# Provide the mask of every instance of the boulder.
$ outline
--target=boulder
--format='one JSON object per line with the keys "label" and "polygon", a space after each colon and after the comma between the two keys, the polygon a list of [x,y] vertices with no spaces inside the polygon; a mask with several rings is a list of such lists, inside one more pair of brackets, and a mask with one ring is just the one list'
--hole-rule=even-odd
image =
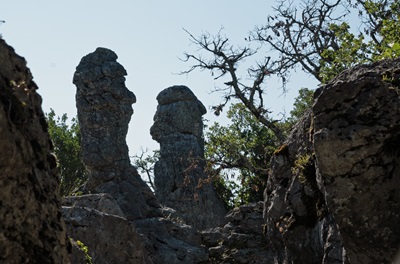
{"label": "boulder", "polygon": [[391,263],[400,246],[400,189],[400,127],[400,59],[385,61],[368,65],[361,65],[342,73],[320,90],[313,108],[314,116],[314,145],[316,161],[319,171],[317,175],[321,190],[323,190],[328,208],[335,219],[342,237],[349,259],[351,263]]}
{"label": "boulder", "polygon": [[224,227],[216,227],[207,229],[201,232],[202,236],[202,242],[208,249],[211,263],[243,263],[266,264],[273,263],[273,256],[267,246],[267,241],[264,233],[265,227],[263,217],[263,202],[259,202],[241,206],[229,211],[226,217],[228,222]]}

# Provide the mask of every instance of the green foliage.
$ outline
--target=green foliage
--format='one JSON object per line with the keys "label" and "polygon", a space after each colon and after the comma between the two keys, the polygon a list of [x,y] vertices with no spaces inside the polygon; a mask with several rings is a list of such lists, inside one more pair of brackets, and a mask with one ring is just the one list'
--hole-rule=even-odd
{"label": "green foliage", "polygon": [[80,157],[80,131],[78,122],[76,118],[71,118],[71,125],[67,124],[68,116],[65,114],[58,118],[52,108],[46,116],[48,127],[48,131],[51,139],[54,145],[54,151],[58,160],[58,167],[61,177],[61,186],[60,191],[62,196],[72,195],[75,190],[87,180],[87,173]]}
{"label": "green foliage", "polygon": [[92,258],[89,254],[89,250],[87,246],[82,242],[79,240],[75,240],[71,238],[70,237],[70,242],[75,245],[83,252],[85,256],[85,260],[86,264],[92,264]]}
{"label": "green foliage", "polygon": [[309,166],[312,165],[313,165],[311,155],[307,154],[303,155],[301,155],[296,159],[294,163],[294,167],[292,167],[292,172],[293,174],[298,175],[300,182],[305,183],[306,183],[307,179],[307,175],[308,175],[307,171],[309,170]]}
{"label": "green foliage", "polygon": [[226,189],[220,188],[223,197],[229,206],[233,206],[262,200],[262,196],[266,181],[268,172],[267,170],[270,158],[277,144],[277,140],[272,131],[260,124],[257,120],[243,104],[239,103],[231,106],[227,113],[228,118],[231,120],[231,124],[227,126],[222,126],[215,122],[206,133],[205,157],[208,163],[209,173],[212,175],[218,175],[217,180],[217,186],[225,185]]}
{"label": "green foliage", "polygon": [[298,92],[298,96],[296,97],[293,105],[293,109],[290,113],[290,117],[288,119],[288,123],[292,125],[294,125],[304,114],[307,110],[311,108],[314,101],[314,90],[313,90],[306,88],[300,88]]}
{"label": "green foliage", "polygon": [[330,24],[329,28],[333,33],[336,37],[336,41],[341,44],[339,44],[339,48],[335,50],[331,48],[324,50],[321,55],[323,59],[320,62],[321,67],[320,72],[320,77],[323,83],[325,83],[332,79],[339,73],[344,70],[354,66],[358,64],[368,62],[368,57],[366,56],[368,49],[368,45],[364,41],[364,35],[360,33],[357,37],[352,33],[350,33],[350,27],[348,23],[344,22],[339,25],[335,24]]}
{"label": "green foliage", "polygon": [[[271,156],[285,151],[287,148],[286,144],[280,146],[273,132],[259,122],[243,104],[239,103],[231,106],[227,113],[227,117],[231,120],[231,124],[227,126],[222,126],[215,122],[205,133],[206,137],[205,154],[209,174],[214,176],[214,184],[219,194],[228,205],[230,207],[262,200],[268,174],[268,169]],[[294,107],[288,120],[276,124],[284,130],[288,131],[304,114],[312,105],[314,91],[306,88],[299,89],[299,94],[295,99]]]}
{"label": "green foliage", "polygon": [[358,6],[360,18],[364,21],[364,31],[355,36],[351,31],[350,25],[346,22],[342,22],[339,24],[331,23],[328,28],[334,34],[338,49],[329,48],[322,52],[320,63],[320,77],[323,83],[330,81],[335,76],[342,71],[358,64],[385,59],[391,59],[400,57],[400,35],[398,32],[400,25],[400,2],[392,0],[369,0],[361,2]]}
{"label": "green foliage", "polygon": [[160,151],[158,150],[154,150],[152,154],[147,154],[147,150],[142,150],[140,155],[135,155],[131,157],[133,165],[138,169],[141,174],[145,174],[147,177],[146,183],[151,187],[153,191],[155,190],[154,181],[154,167],[155,163],[159,160],[160,155]]}

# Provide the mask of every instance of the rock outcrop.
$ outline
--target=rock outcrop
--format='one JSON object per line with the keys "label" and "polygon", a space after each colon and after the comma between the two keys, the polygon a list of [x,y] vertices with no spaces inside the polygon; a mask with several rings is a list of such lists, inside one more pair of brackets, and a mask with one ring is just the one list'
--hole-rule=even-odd
{"label": "rock outcrop", "polygon": [[[92,263],[100,264],[115,263],[153,263],[147,251],[144,247],[141,236],[137,232],[133,223],[120,215],[111,213],[118,213],[119,206],[111,200],[105,201],[109,205],[105,206],[100,203],[91,204],[88,197],[81,198],[78,201],[78,203],[71,206],[63,206],[63,213],[68,229],[68,236],[74,239],[81,241],[88,249],[88,254],[92,259]],[[86,262],[74,262],[83,264]]]}
{"label": "rock outcrop", "polygon": [[400,126],[400,59],[356,67],[341,74],[328,84],[317,90],[315,104],[295,126],[287,140],[273,155],[264,201],[236,208],[227,214],[204,172],[204,160],[201,117],[206,109],[186,86],[174,86],[162,91],[158,97],[159,104],[151,134],[161,145],[161,158],[156,167],[156,184],[158,201],[130,163],[125,139],[135,97],[124,85],[126,70],[116,61],[117,57],[111,50],[100,48],[83,58],[73,79],[77,87],[78,116],[82,130],[82,147],[85,163],[91,175],[81,196],[66,197],[60,211],[59,179],[45,120],[41,107],[41,98],[24,59],[0,38],[0,146],[2,150],[0,184],[0,263],[71,263],[86,263],[86,256],[68,241],[65,227],[74,244],[79,240],[88,247],[93,263],[286,263],[356,264],[397,263],[396,255],[400,247]]}
{"label": "rock outcrop", "polygon": [[38,88],[34,82],[31,72],[26,66],[26,61],[0,38],[0,165],[1,169],[0,182],[0,263],[69,263],[67,248],[68,243],[64,223],[60,215],[61,202],[59,191],[59,176],[56,169],[56,158],[51,154],[52,146],[47,130],[47,125],[41,107],[42,99],[36,91]]}
{"label": "rock outcrop", "polygon": [[190,89],[185,86],[172,86],[160,92],[157,98],[159,104],[154,119],[154,123],[150,131],[153,138],[160,143],[160,158],[154,167],[156,194],[158,199],[162,204],[175,209],[181,214],[186,223],[199,229],[203,229],[224,224],[225,220],[226,209],[213,188],[212,182],[205,173],[203,126],[202,117],[206,112],[204,105],[200,102]]}
{"label": "rock outcrop", "polygon": [[131,220],[145,218],[151,216],[159,215],[157,210],[158,204],[148,186],[141,180],[140,176],[130,163],[130,161],[126,139],[130,118],[133,113],[132,104],[136,102],[135,95],[125,87],[125,79],[126,71],[122,65],[117,62],[117,56],[113,51],[103,48],[99,48],[94,52],[86,55],[77,66],[73,81],[77,88],[76,103],[81,133],[81,145],[83,162],[89,173],[89,178],[85,188],[85,193],[108,193],[116,200],[126,217]]}
{"label": "rock outcrop", "polygon": [[326,206],[324,194],[318,187],[316,176],[317,166],[316,168],[312,140],[312,114],[310,110],[295,126],[285,144],[276,150],[271,160],[271,169],[264,195],[265,234],[267,238],[267,244],[276,263],[319,263],[324,264],[347,263],[345,251],[343,247],[341,237],[331,214]]}
{"label": "rock outcrop", "polygon": [[312,110],[297,124],[285,144],[276,151],[271,163],[271,172],[265,192],[264,214],[269,246],[277,263],[397,263],[395,256],[400,247],[399,223],[400,211],[400,192],[398,188],[400,179],[400,133],[400,60],[395,60],[360,66],[344,72],[327,85],[317,90],[315,103]]}
{"label": "rock outcrop", "polygon": [[[135,101],[135,97],[124,85],[126,70],[116,61],[117,57],[113,51],[103,48],[98,48],[95,52],[83,57],[74,76],[74,82],[78,88],[76,98],[82,138],[83,161],[89,172],[89,178],[84,190],[87,194],[79,196],[65,198],[62,212],[67,224],[68,235],[75,240],[81,241],[86,245],[94,263],[204,263],[208,258],[206,251],[200,244],[200,234],[191,226],[186,225],[170,217],[173,209],[161,207],[153,194],[130,163],[125,139],[130,118],[133,112],[131,105]],[[78,263],[82,262],[82,257],[75,254],[71,257]]]}
{"label": "rock outcrop", "polygon": [[386,61],[369,65],[359,66],[344,72],[338,76],[321,90],[313,108],[314,118],[314,148],[318,171],[317,178],[320,188],[324,193],[327,206],[335,219],[342,237],[350,263],[354,264],[377,263],[391,263],[396,253],[400,248],[400,94],[400,59],[393,61]]}
{"label": "rock outcrop", "polygon": [[224,227],[215,227],[202,231],[202,242],[208,249],[210,258],[209,263],[219,263],[268,264],[273,263],[274,260],[270,250],[267,246],[267,236],[264,234],[265,228],[263,217],[263,203],[259,202],[238,207],[229,212],[226,217],[228,222]]}

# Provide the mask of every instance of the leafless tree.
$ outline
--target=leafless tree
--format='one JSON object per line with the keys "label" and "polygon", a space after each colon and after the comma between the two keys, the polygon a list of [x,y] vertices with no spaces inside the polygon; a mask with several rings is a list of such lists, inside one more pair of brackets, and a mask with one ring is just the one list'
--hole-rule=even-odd
{"label": "leafless tree", "polygon": [[335,23],[340,23],[348,13],[347,9],[343,5],[348,2],[341,0],[330,1],[328,0],[308,0],[295,5],[290,1],[281,1],[279,5],[275,8],[275,14],[267,17],[267,22],[265,25],[256,27],[252,32],[250,38],[260,42],[269,47],[270,52],[277,52],[279,54],[272,64],[272,68],[274,73],[285,78],[290,74],[290,70],[299,65],[301,66],[302,70],[310,74],[319,81],[323,81],[320,75],[320,70],[321,60],[326,60],[322,54],[327,49],[337,50],[341,47],[337,40],[335,34],[330,28],[330,24]]}
{"label": "leafless tree", "polygon": [[271,74],[268,68],[270,61],[270,57],[266,58],[264,62],[259,64],[254,68],[248,68],[248,74],[253,80],[249,85],[242,82],[236,72],[238,64],[247,57],[254,55],[258,51],[247,47],[237,49],[230,45],[228,38],[222,36],[221,31],[215,36],[208,34],[204,34],[198,38],[186,31],[194,44],[211,54],[211,58],[207,59],[199,55],[185,53],[184,61],[194,60],[195,63],[189,70],[182,72],[183,74],[191,72],[196,69],[205,70],[210,70],[215,80],[229,74],[231,80],[223,84],[227,87],[219,90],[225,92],[224,97],[224,102],[217,106],[213,107],[215,114],[219,115],[223,108],[232,98],[239,99],[261,123],[271,129],[275,134],[280,142],[284,142],[284,137],[283,132],[276,124],[277,120],[272,120],[268,115],[270,112],[265,108],[263,95],[264,91],[263,86],[265,77]]}
{"label": "leafless tree", "polygon": [[[216,80],[224,76],[228,76],[230,80],[224,83],[224,88],[218,88],[217,91],[223,92],[223,102],[219,105],[213,107],[215,114],[219,115],[225,105],[232,99],[239,99],[261,123],[273,131],[280,142],[284,141],[284,134],[275,120],[270,117],[271,113],[265,104],[266,81],[270,75],[278,76],[282,81],[284,90],[291,72],[297,65],[320,81],[322,80],[319,75],[321,55],[323,51],[329,48],[338,50],[339,46],[336,41],[334,33],[329,30],[329,23],[341,20],[346,15],[345,11],[338,12],[342,0],[329,1],[325,0],[308,0],[297,6],[288,1],[282,1],[275,9],[275,15],[267,17],[267,23],[254,29],[247,38],[248,46],[237,48],[230,44],[229,39],[222,35],[221,31],[214,35],[207,33],[197,37],[186,31],[190,37],[192,43],[207,54],[185,53],[183,60],[194,62],[190,68],[182,73],[186,74],[196,70],[209,70]],[[247,69],[246,80],[242,80],[236,71],[240,63],[249,57],[266,48],[270,56],[266,56],[262,61]],[[253,43],[258,46],[254,49],[250,48]]]}
{"label": "leafless tree", "polygon": [[[193,65],[187,70],[181,73],[186,74],[196,70],[209,70],[216,81],[223,77],[223,88],[217,86],[216,90],[223,93],[222,103],[213,107],[215,114],[219,114],[227,103],[232,99],[237,99],[243,103],[257,119],[261,123],[273,131],[280,142],[284,142],[284,136],[276,120],[271,118],[271,113],[265,103],[265,94],[267,86],[267,80],[269,76],[276,76],[281,79],[283,90],[290,77],[291,71],[299,67],[320,82],[328,80],[321,70],[331,67],[339,71],[351,66],[355,63],[372,61],[374,49],[369,49],[366,43],[349,62],[338,63],[333,56],[327,55],[326,51],[331,51],[330,55],[341,51],[343,41],[331,25],[341,26],[347,20],[350,13],[357,12],[360,18],[358,28],[367,37],[377,44],[381,42],[380,30],[384,19],[397,19],[397,11],[393,13],[393,9],[400,6],[396,0],[373,0],[374,8],[370,9],[371,1],[359,0],[314,0],[292,1],[280,0],[274,10],[274,14],[267,16],[265,25],[258,26],[245,38],[247,45],[243,47],[236,47],[232,45],[227,37],[223,35],[221,31],[214,35],[206,33],[197,37],[186,31],[192,43],[200,49],[193,53],[185,53],[183,61],[189,61]],[[241,63],[250,57],[254,58],[256,54],[263,59],[247,69],[247,76],[243,79],[238,70]],[[267,55],[262,57],[261,53]]]}

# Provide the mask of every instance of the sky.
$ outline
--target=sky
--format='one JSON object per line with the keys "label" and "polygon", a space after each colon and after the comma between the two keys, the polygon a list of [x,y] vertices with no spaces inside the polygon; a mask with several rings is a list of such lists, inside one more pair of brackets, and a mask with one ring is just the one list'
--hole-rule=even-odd
{"label": "sky", "polygon": [[[191,43],[189,36],[184,29],[197,36],[207,32],[215,35],[223,26],[223,34],[227,36],[232,44],[245,45],[244,39],[255,26],[264,24],[268,15],[273,13],[271,5],[276,2],[264,0],[239,1],[229,0],[220,0],[184,1],[180,0],[158,1],[118,0],[111,1],[97,0],[72,0],[66,1],[48,0],[2,1],[0,12],[0,20],[6,20],[0,27],[0,33],[5,41],[14,48],[17,53],[25,58],[39,88],[38,92],[43,98],[43,109],[46,114],[52,107],[59,116],[66,112],[69,118],[76,117],[75,96],[76,88],[72,83],[73,74],[82,57],[94,51],[98,46],[112,49],[118,56],[118,61],[127,70],[126,85],[137,97],[137,102],[133,105],[134,111],[129,127],[127,142],[131,156],[140,152],[142,148],[152,150],[159,148],[158,143],[151,139],[149,132],[157,106],[156,95],[164,89],[173,85],[187,85],[208,109],[221,102],[221,94],[210,92],[216,87],[222,86],[220,82],[213,79],[209,72],[195,72],[188,75],[176,74],[190,68],[191,64],[181,60],[185,52],[195,52],[199,49]],[[277,113],[291,110],[298,89],[302,87],[316,88],[317,83],[310,77],[300,73],[293,76],[287,93],[283,94],[278,82],[271,80],[267,92],[267,107]],[[223,116],[215,117],[209,109],[205,117],[211,124],[216,121],[225,124],[229,121]]]}

